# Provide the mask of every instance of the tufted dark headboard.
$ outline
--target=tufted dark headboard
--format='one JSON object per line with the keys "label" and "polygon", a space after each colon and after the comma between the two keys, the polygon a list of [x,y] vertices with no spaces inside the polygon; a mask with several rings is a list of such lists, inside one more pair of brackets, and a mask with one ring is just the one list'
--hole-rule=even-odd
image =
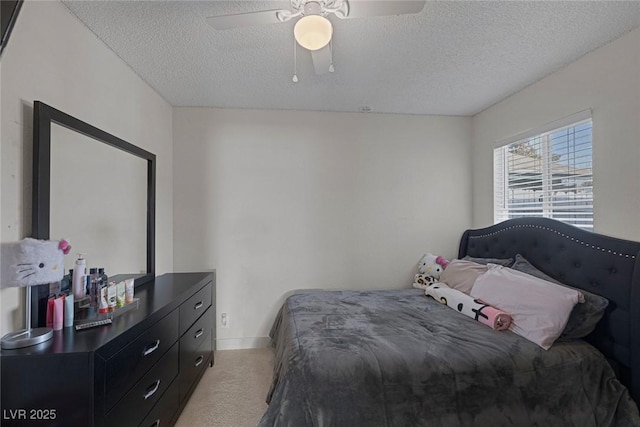
{"label": "tufted dark headboard", "polygon": [[628,241],[586,231],[564,223],[545,218],[519,218],[506,221],[487,228],[465,231],[461,239],[458,257],[508,258],[520,253],[537,268],[563,283],[606,297],[610,303],[596,330],[585,339],[596,347],[609,359],[621,380],[629,389],[635,401],[640,403],[640,242]]}

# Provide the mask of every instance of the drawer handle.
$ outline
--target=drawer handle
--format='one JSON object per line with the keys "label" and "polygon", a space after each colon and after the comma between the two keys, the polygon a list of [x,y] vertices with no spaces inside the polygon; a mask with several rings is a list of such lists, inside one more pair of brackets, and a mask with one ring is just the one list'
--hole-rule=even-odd
{"label": "drawer handle", "polygon": [[201,301],[197,303],[194,306],[194,310],[197,310],[203,307],[203,302]]}
{"label": "drawer handle", "polygon": [[203,328],[199,329],[196,333],[194,337],[196,339],[198,338],[204,334],[204,330],[202,329]]}
{"label": "drawer handle", "polygon": [[150,427],[159,427],[160,425],[160,419],[158,419],[153,422]]}
{"label": "drawer handle", "polygon": [[199,356],[195,363],[194,367],[198,367],[199,366],[203,363],[204,359],[204,356],[200,355],[202,356]]}
{"label": "drawer handle", "polygon": [[159,348],[160,341],[158,338],[152,346],[145,349],[143,353],[143,357],[148,355],[152,353]]}
{"label": "drawer handle", "polygon": [[156,380],[154,384],[148,388],[146,394],[145,392],[144,399],[146,400],[156,393],[158,389],[161,382],[161,380],[159,379],[157,380]]}

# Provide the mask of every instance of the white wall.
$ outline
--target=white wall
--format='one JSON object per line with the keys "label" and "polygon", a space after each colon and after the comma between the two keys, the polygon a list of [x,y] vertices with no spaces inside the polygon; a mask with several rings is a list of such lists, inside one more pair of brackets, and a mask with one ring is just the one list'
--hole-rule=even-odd
{"label": "white wall", "polygon": [[[156,154],[157,158],[156,243],[156,267],[158,274],[173,270],[172,163],[172,109],[169,105],[58,2],[26,1],[21,10],[7,47],[2,56],[1,93],[1,219],[0,241],[17,241],[31,233],[32,107],[34,100],[39,100]],[[23,293],[15,288],[0,289],[0,334],[23,327]]]}
{"label": "white wall", "polygon": [[456,255],[459,236],[471,223],[470,118],[275,111],[230,110],[198,108],[174,108],[174,265],[177,271],[217,268],[217,310],[229,313],[229,328],[221,328],[218,317],[218,349],[260,345],[259,337],[265,337],[284,296],[291,290],[305,288],[404,288],[411,286],[416,263],[425,250],[451,257]]}
{"label": "white wall", "polygon": [[473,141],[472,145],[473,171],[473,222],[475,227],[487,226],[493,222],[493,156],[493,149],[497,141],[589,108],[593,111],[594,228],[596,232],[633,240],[640,240],[640,28],[585,56],[573,63],[473,117]]}

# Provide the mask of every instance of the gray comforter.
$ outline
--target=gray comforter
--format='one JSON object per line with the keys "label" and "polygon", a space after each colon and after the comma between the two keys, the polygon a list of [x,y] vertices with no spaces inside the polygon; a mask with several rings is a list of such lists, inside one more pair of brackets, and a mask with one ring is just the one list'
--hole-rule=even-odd
{"label": "gray comforter", "polygon": [[271,332],[276,354],[273,383],[267,399],[269,406],[259,426],[338,426],[342,427],[373,426],[546,426],[639,426],[640,422],[637,407],[604,358],[595,348],[582,341],[557,342],[548,352],[509,331],[498,332],[423,295],[421,290],[351,292],[310,292],[289,297],[278,314]]}

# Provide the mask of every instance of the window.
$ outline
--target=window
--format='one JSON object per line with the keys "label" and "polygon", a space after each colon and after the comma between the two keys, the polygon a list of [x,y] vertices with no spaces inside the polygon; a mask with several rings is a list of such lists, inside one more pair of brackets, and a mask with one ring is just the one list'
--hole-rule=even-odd
{"label": "window", "polygon": [[544,217],[556,219],[589,230],[593,230],[593,184],[592,161],[592,123],[589,111],[588,118],[581,118],[585,113],[570,117],[570,123],[561,125],[557,122],[547,127],[552,129],[530,133],[526,136],[519,136],[494,150],[494,219],[496,223],[507,219],[521,217]]}

